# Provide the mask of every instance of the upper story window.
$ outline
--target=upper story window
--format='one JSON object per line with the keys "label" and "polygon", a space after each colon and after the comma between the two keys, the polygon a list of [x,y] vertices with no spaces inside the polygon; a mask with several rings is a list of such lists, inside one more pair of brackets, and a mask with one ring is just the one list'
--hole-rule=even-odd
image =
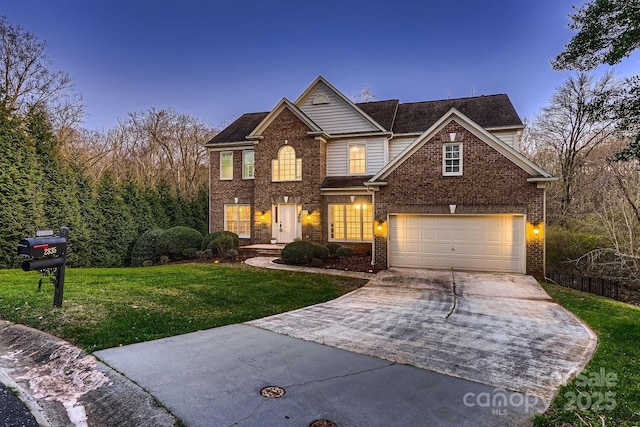
{"label": "upper story window", "polygon": [[284,145],[278,152],[278,158],[272,160],[272,181],[302,181],[302,159],[297,159],[294,148],[288,145]]}
{"label": "upper story window", "polygon": [[220,180],[233,180],[233,151],[224,151],[220,153]]}
{"label": "upper story window", "polygon": [[461,176],[463,173],[462,144],[460,143],[453,143],[449,144],[443,144],[443,176]]}
{"label": "upper story window", "polygon": [[244,150],[243,153],[243,179],[254,179],[255,166],[254,159],[254,150]]}
{"label": "upper story window", "polygon": [[366,174],[366,144],[353,144],[349,146],[349,174]]}

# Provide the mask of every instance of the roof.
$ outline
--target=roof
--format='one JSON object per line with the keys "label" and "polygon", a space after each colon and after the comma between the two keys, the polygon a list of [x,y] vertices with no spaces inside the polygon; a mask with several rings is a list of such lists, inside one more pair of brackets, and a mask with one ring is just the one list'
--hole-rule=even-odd
{"label": "roof", "polygon": [[[493,95],[411,103],[400,103],[398,99],[391,100],[368,102],[354,104],[386,130],[397,134],[408,133],[421,133],[427,130],[444,115],[453,108],[459,111],[485,129],[497,128],[524,127],[511,102],[506,94]],[[244,114],[212,139],[207,144],[243,142],[269,114],[269,112]]]}
{"label": "roof", "polygon": [[485,129],[490,128],[510,127],[519,126],[524,127],[511,102],[506,94],[493,95],[422,102],[400,104],[393,128],[393,133],[421,133],[425,131],[452,108],[458,110]]}
{"label": "roof", "polygon": [[246,141],[246,136],[250,134],[262,121],[270,112],[261,112],[259,113],[252,113],[244,114],[228,126],[206,144],[211,144],[227,142],[242,142]]}
{"label": "roof", "polygon": [[346,188],[361,187],[365,188],[364,183],[370,180],[374,175],[363,175],[359,176],[329,176],[325,178],[320,188]]}

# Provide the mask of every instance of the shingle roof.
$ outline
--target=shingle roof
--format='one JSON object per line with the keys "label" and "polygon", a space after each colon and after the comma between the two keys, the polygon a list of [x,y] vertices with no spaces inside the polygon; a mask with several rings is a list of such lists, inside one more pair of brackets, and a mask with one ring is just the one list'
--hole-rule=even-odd
{"label": "shingle roof", "polygon": [[325,178],[320,188],[340,188],[361,187],[365,188],[364,183],[368,181],[372,176],[373,175],[360,176],[330,176]]}
{"label": "shingle roof", "polygon": [[226,142],[242,142],[247,140],[244,138],[252,132],[268,114],[268,112],[262,112],[258,113],[248,113],[243,115],[228,126],[206,144],[212,144]]}
{"label": "shingle roof", "polygon": [[398,106],[400,100],[394,99],[394,100],[360,103],[356,104],[359,108],[367,114],[385,129],[391,131]]}
{"label": "shingle roof", "polygon": [[[506,93],[494,95],[400,104],[398,100],[377,101],[355,104],[385,129],[397,134],[404,133],[421,133],[426,130],[452,108],[455,108],[484,128],[494,128],[519,126],[523,125]],[[250,134],[269,113],[262,112],[244,114],[207,143],[207,145],[228,142],[237,142],[246,141],[245,137]]]}
{"label": "shingle roof", "polygon": [[454,107],[479,125],[485,128],[519,126],[523,125],[506,93],[494,95],[421,102],[400,104],[393,128],[393,133],[420,133],[426,130],[452,108]]}

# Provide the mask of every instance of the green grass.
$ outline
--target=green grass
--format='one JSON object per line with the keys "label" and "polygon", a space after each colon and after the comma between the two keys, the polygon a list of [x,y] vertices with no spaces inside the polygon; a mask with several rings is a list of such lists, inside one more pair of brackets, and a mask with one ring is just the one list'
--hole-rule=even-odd
{"label": "green grass", "polygon": [[[640,308],[612,300],[549,284],[542,285],[554,299],[588,324],[598,335],[599,343],[592,359],[581,374],[567,385],[562,387],[548,411],[534,420],[534,426],[640,426]],[[599,409],[597,403],[602,403]]]}
{"label": "green grass", "polygon": [[55,335],[83,348],[88,352],[246,321],[333,299],[363,284],[363,280],[272,270],[261,270],[238,264],[215,265],[211,264],[184,264],[168,266],[140,268],[67,269],[64,291],[64,302],[62,308],[53,308],[53,286],[45,279],[40,293],[36,292],[39,274],[35,272],[26,273],[20,270],[0,270],[0,317],[15,323],[26,325]]}

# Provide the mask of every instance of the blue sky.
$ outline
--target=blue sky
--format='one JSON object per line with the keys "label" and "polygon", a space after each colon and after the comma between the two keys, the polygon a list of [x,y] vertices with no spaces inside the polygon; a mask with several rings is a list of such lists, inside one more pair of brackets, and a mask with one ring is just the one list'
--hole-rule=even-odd
{"label": "blue sky", "polygon": [[[568,73],[552,71],[550,63],[573,35],[567,26],[574,2],[561,0],[431,1],[328,0],[318,1],[292,0],[253,1],[157,0],[0,0],[0,14],[47,41],[47,54],[53,62],[53,68],[68,72],[87,106],[86,128],[105,130],[130,113],[155,108],[173,108],[220,128],[245,112],[269,111],[283,96],[293,100],[320,74],[347,95],[358,93],[361,87],[368,86],[379,100],[395,98],[408,102],[507,92],[522,118],[531,119],[547,103],[555,88],[565,80]],[[638,73],[638,54],[614,68],[620,77]]]}

